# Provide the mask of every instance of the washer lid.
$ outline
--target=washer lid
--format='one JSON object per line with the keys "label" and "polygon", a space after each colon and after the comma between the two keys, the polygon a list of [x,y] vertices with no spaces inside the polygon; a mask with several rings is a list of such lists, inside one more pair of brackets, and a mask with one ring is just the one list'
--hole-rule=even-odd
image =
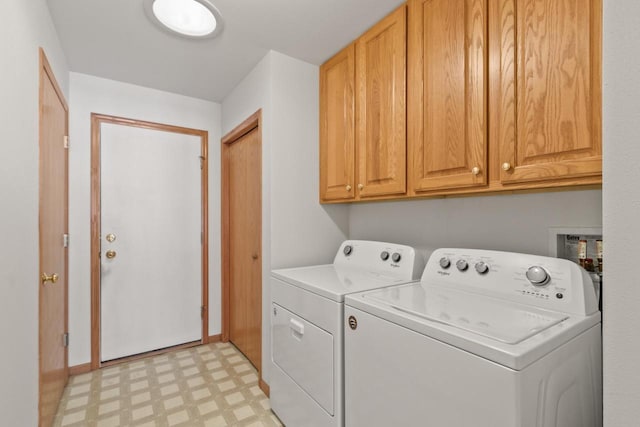
{"label": "washer lid", "polygon": [[517,344],[567,319],[567,314],[549,311],[485,296],[478,295],[459,290],[436,286],[429,286],[422,283],[415,283],[409,285],[372,291],[364,295],[365,299],[377,300],[395,309],[429,321],[440,323],[496,340],[508,344]]}
{"label": "washer lid", "polygon": [[388,286],[406,283],[411,279],[402,278],[390,276],[377,272],[365,270],[358,268],[330,265],[315,266],[276,270],[272,271],[272,276],[285,282],[338,302],[344,301],[344,296],[351,293],[361,292]]}
{"label": "washer lid", "polygon": [[451,289],[442,283],[428,284],[422,281],[349,295],[345,296],[345,304],[435,340],[442,342],[517,371],[525,368],[600,322],[600,312],[585,316],[546,310],[535,307],[457,289]]}

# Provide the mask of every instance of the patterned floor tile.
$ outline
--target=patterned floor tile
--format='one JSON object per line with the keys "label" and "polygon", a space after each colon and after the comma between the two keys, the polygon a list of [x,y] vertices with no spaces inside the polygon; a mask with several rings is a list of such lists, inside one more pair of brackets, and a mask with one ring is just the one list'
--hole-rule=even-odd
{"label": "patterned floor tile", "polygon": [[72,377],[62,397],[53,427],[110,427],[129,426],[133,427],[210,426],[218,427],[235,426],[255,426],[276,427],[282,425],[271,412],[268,399],[258,387],[258,375],[254,368],[234,346],[228,343],[216,343],[148,358]]}

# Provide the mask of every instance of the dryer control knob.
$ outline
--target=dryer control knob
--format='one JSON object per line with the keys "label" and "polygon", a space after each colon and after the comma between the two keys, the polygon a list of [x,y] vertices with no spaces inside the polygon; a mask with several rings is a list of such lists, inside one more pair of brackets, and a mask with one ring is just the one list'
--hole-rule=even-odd
{"label": "dryer control knob", "polygon": [[440,268],[447,269],[450,267],[451,263],[450,259],[447,257],[442,257],[439,261]]}
{"label": "dryer control knob", "polygon": [[343,252],[345,256],[349,256],[352,252],[353,251],[353,247],[350,245],[346,245],[343,250]]}
{"label": "dryer control knob", "polygon": [[468,268],[468,263],[466,260],[462,259],[461,259],[456,262],[456,266],[459,271],[466,271]]}
{"label": "dryer control knob", "polygon": [[399,253],[393,253],[392,257],[392,261],[396,263],[398,263],[401,259],[401,254]]}
{"label": "dryer control knob", "polygon": [[475,264],[475,270],[480,274],[487,274],[490,268],[488,264],[482,261],[481,261]]}
{"label": "dryer control knob", "polygon": [[380,254],[380,258],[384,261],[387,261],[389,258],[389,252],[385,251],[384,251]]}
{"label": "dryer control knob", "polygon": [[539,266],[532,266],[527,270],[526,275],[527,279],[535,286],[543,286],[547,284],[550,280],[550,276],[548,272],[543,268]]}

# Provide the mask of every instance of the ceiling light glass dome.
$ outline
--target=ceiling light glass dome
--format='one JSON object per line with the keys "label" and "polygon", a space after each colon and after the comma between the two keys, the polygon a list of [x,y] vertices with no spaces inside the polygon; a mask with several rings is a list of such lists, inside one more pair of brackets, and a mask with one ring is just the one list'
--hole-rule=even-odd
{"label": "ceiling light glass dome", "polygon": [[222,28],[222,21],[218,10],[207,0],[145,0],[145,8],[150,18],[162,28],[182,36],[190,38],[209,38],[219,34]]}

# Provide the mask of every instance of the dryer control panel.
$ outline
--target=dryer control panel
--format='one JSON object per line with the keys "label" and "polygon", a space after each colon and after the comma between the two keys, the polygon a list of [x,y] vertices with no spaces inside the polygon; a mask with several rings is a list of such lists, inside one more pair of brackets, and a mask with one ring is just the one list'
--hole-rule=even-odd
{"label": "dryer control panel", "polygon": [[473,249],[443,248],[433,252],[423,273],[422,282],[444,285],[522,303],[569,313],[588,315],[597,312],[596,292],[591,279],[586,271],[574,263],[563,259],[516,253]]}
{"label": "dryer control panel", "polygon": [[405,280],[418,280],[425,264],[421,254],[417,253],[413,247],[385,242],[354,240],[347,240],[342,243],[334,259],[334,266],[340,267],[354,268],[395,278],[401,278]]}

